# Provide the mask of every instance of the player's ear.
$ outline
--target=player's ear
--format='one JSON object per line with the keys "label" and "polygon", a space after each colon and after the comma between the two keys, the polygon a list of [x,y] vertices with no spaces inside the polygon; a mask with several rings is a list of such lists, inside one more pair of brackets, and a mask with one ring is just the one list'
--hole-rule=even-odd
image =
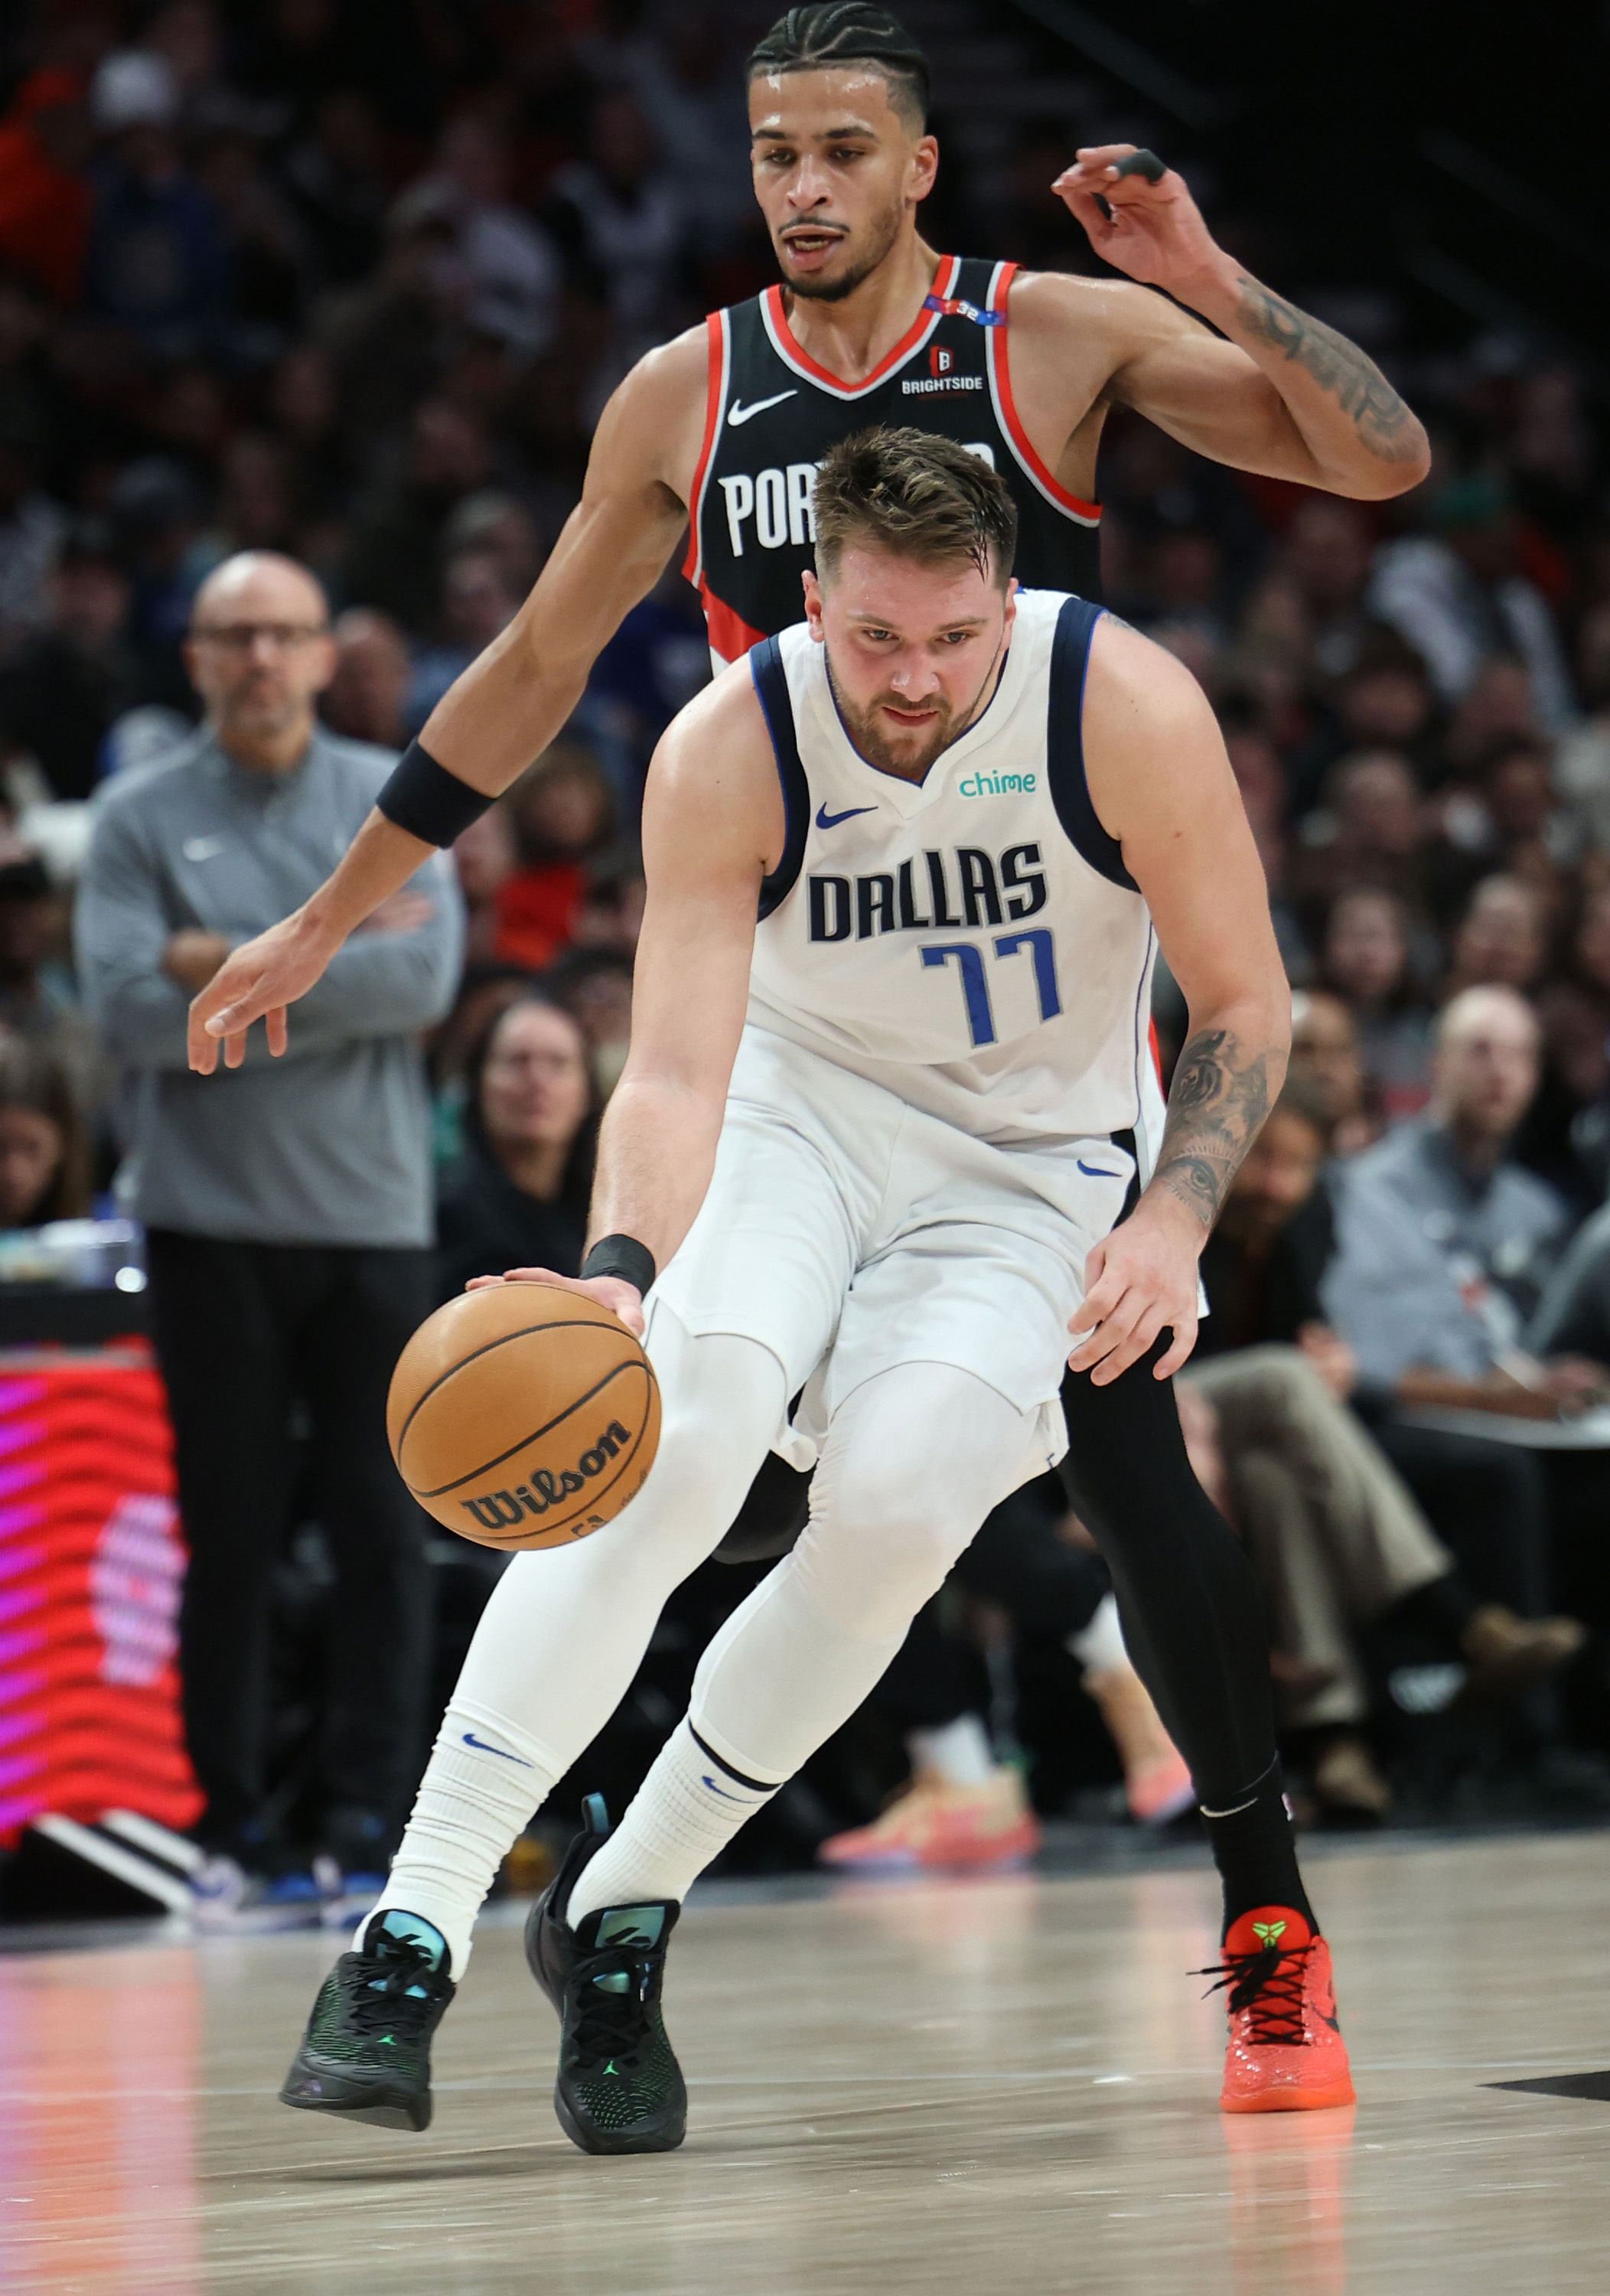
{"label": "player's ear", "polygon": [[822,596],[817,576],[813,570],[807,569],[803,571],[802,578],[805,619],[813,640],[819,643],[822,641]]}
{"label": "player's ear", "polygon": [[930,134],[924,133],[913,145],[908,182],[910,193],[914,201],[920,201],[929,194],[936,179],[939,155],[936,139]]}

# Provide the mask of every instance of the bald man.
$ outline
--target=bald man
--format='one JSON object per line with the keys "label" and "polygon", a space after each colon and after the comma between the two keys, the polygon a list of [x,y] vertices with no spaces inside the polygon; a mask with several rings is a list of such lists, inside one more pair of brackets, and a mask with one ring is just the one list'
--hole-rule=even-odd
{"label": "bald man", "polygon": [[[112,783],[100,809],[78,905],[77,946],[90,1005],[113,1056],[140,1079],[134,1141],[119,1187],[146,1228],[153,1333],[171,1404],[182,1516],[192,1554],[179,1625],[186,1735],[208,1806],[198,1833],[206,1845],[269,1877],[324,1849],[350,1877],[382,1874],[415,1775],[428,1619],[421,1519],[397,1483],[384,1444],[383,1398],[400,1347],[429,1308],[433,1220],[427,1096],[418,1033],[446,1012],[459,979],[463,921],[446,856],[434,856],[373,917],[325,975],[290,1060],[273,1061],[256,1045],[220,1093],[187,1072],[186,1007],[231,952],[315,888],[355,835],[395,762],[392,751],[334,736],[315,717],[337,661],[324,594],[306,568],[270,554],[242,554],[219,566],[197,594],[184,658],[206,720],[178,758]],[[337,1580],[329,1628],[331,1710],[323,1743],[323,1821],[315,1841],[281,1841],[266,1808],[270,1576],[287,1529],[298,1408],[310,1429],[314,1509],[330,1544]]]}
{"label": "bald man", "polygon": [[1338,1187],[1337,1249],[1321,1288],[1330,1321],[1356,1352],[1361,1379],[1378,1394],[1404,1407],[1475,1409],[1526,1420],[1565,1415],[1610,1392],[1605,1370],[1568,1357],[1538,1361],[1522,1347],[1525,1324],[1569,1230],[1565,1206],[1546,1184],[1510,1158],[1510,1145],[1539,1086],[1541,1044],[1537,1018],[1526,1000],[1508,987],[1477,987],[1454,996],[1438,1020],[1431,1109],[1342,1168]]}

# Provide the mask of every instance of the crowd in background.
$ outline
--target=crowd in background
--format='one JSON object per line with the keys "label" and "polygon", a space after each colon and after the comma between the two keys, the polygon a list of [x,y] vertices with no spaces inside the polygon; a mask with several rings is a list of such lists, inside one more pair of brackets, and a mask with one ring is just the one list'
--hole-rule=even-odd
{"label": "crowd in background", "polygon": [[[396,750],[517,609],[579,494],[592,428],[609,390],[645,348],[772,277],[749,189],[740,61],[758,14],[705,4],[390,9],[335,0],[169,0],[156,7],[69,0],[37,8],[0,60],[0,1223],[13,1228],[83,1212],[113,1186],[126,1122],[117,1046],[98,1042],[73,973],[67,920],[98,791],[178,750],[199,713],[180,649],[200,585],[235,552],[281,550],[314,570],[331,601],[336,660],[321,713],[334,734]],[[1314,1658],[1282,1532],[1269,1580],[1286,1718],[1330,1784],[1335,1815],[1379,1816],[1403,1732],[1453,1770],[1508,1761],[1576,1807],[1609,1808],[1610,1693],[1592,1669],[1610,1615],[1595,1453],[1559,1470],[1516,1441],[1426,1459],[1410,1407],[1483,1408],[1576,1414],[1610,1396],[1610,1349],[1579,1307],[1598,1275],[1592,1222],[1610,1188],[1610,480],[1582,376],[1514,340],[1491,336],[1399,374],[1433,433],[1434,474],[1401,501],[1359,504],[1209,466],[1140,421],[1111,419],[1099,466],[1107,602],[1186,661],[1213,698],[1263,860],[1298,1012],[1294,1085],[1225,1221],[1190,1427],[1204,1477],[1256,1543],[1261,1468],[1207,1370],[1240,1349],[1285,1349],[1390,1457],[1444,1559],[1389,1586],[1335,1565],[1339,1652]],[[442,1297],[482,1268],[578,1259],[596,1119],[625,1059],[642,883],[634,836],[642,775],[658,732],[707,673],[697,601],[672,570],[603,652],[572,724],[454,851],[468,922],[462,983],[429,1040]],[[1117,1774],[1078,1725],[1074,1661],[1018,1630],[1016,1679],[1002,1688],[1003,1612],[961,1594],[998,1730],[1027,1744],[1044,1809]],[[1357,1201],[1416,1202],[1397,1142],[1448,1144],[1447,1201],[1418,1223],[1452,1304],[1418,1356],[1378,1345],[1377,1324],[1403,1328],[1387,1272],[1360,1270]],[[949,162],[944,211],[982,235],[962,250],[1094,269],[1077,229],[1040,189],[1091,122],[1026,130],[1017,175],[969,196],[965,162]],[[648,1741],[684,1653],[748,1578],[717,1571],[672,1614],[625,1722]],[[799,1834],[854,1814],[871,1767],[820,1757]],[[1467,1709],[1483,1681],[1507,1706],[1486,1753]],[[1165,1062],[1184,1015],[1165,976],[1156,1005]],[[1411,1595],[1457,1575],[1469,1599],[1404,1612]],[[1517,1188],[1515,1218],[1488,1219],[1498,1175]],[[1501,1645],[1496,1613],[1533,1625],[1526,1647]]]}

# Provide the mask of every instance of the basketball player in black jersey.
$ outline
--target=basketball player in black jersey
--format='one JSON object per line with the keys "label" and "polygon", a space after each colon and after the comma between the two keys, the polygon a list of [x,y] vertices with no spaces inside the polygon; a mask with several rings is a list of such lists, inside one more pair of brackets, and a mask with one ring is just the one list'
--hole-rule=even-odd
{"label": "basketball player in black jersey", "polygon": [[[1126,281],[1034,275],[937,255],[918,234],[917,210],[935,180],[938,150],[926,129],[928,66],[899,24],[861,0],[826,0],[781,18],[750,58],[750,109],[756,191],[771,230],[783,284],[651,353],[625,378],[600,420],[583,496],[520,615],[444,697],[334,875],[304,908],[233,954],[192,1008],[191,1065],[201,1073],[241,1061],[249,1024],[266,1016],[271,1048],[284,1048],[287,1005],[308,988],[356,925],[515,779],[564,725],[603,645],[692,527],[687,568],[703,593],[713,650],[721,660],[801,615],[813,463],[830,441],[881,419],[933,429],[989,454],[1019,508],[1018,580],[1089,593],[1096,588],[1096,455],[1108,407],[1132,406],[1189,447],[1234,466],[1366,498],[1395,496],[1423,478],[1429,460],[1422,426],[1361,351],[1255,281],[1214,244],[1181,177],[1130,165],[1129,146],[1083,151],[1054,187]],[[1250,1566],[1189,1472],[1169,1385],[1152,1377],[1168,1340],[1154,1341],[1162,1247],[1139,1216],[1109,1237],[1067,1386],[1069,1494],[1107,1554],[1133,1659],[1191,1770],[1224,1886],[1226,1928],[1250,1906],[1304,1907],[1276,1760],[1264,1630]],[[1183,1048],[1183,1088],[1238,1136],[1262,1116],[1243,1047],[1218,1037]],[[1189,1185],[1202,1242],[1217,1215],[1228,1167],[1204,1157]]]}

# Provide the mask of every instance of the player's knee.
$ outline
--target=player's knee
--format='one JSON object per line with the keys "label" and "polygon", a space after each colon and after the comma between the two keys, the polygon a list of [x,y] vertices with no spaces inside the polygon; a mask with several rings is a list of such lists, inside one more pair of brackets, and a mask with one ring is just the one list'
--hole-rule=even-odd
{"label": "player's knee", "polygon": [[884,1453],[880,1457],[846,1461],[842,1505],[825,1494],[827,1504],[813,1509],[812,1523],[797,1552],[818,1607],[840,1619],[847,1629],[871,1640],[900,1630],[938,1588],[977,1529],[981,1515],[913,1453]]}

